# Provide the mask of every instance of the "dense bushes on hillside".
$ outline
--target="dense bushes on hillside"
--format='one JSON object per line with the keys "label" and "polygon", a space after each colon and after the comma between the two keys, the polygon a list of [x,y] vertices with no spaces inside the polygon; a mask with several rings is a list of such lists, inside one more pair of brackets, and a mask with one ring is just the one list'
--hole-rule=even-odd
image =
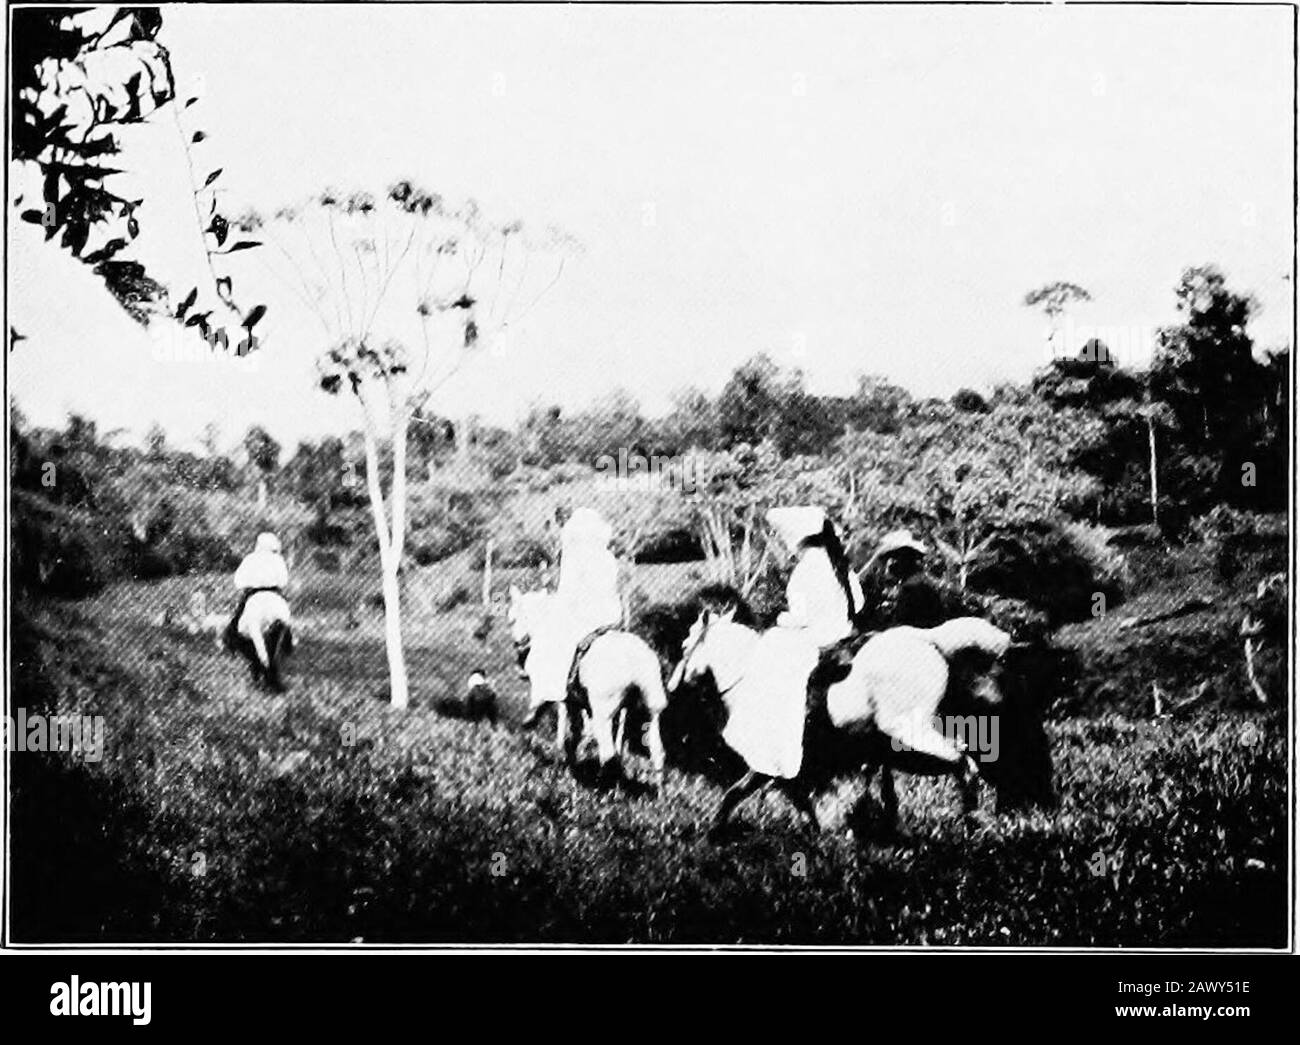
{"label": "dense bushes on hillside", "polygon": [[[1096,524],[1152,522],[1164,542],[1211,541],[1224,577],[1248,564],[1257,543],[1241,510],[1284,504],[1287,353],[1256,360],[1243,326],[1251,307],[1214,269],[1192,269],[1176,290],[1184,323],[1164,330],[1151,371],[1123,370],[1101,355],[1056,360],[1025,386],[1001,386],[987,399],[966,389],[951,401],[917,400],[883,379],[863,377],[852,396],[814,396],[801,376],[760,355],[741,365],[717,396],[684,389],[664,418],[646,418],[631,394],[617,392],[570,416],[557,408],[532,410],[513,431],[423,415],[414,427],[408,459],[408,561],[423,568],[491,542],[495,564],[507,568],[555,565],[562,518],[580,503],[598,508],[615,527],[615,552],[627,563],[702,561],[710,578],[737,584],[761,607],[779,604],[788,557],[769,543],[762,512],[773,504],[811,502],[829,509],[860,567],[886,530],[908,526],[934,550],[926,567],[937,579],[990,605],[1025,633],[1089,615],[1099,596],[1115,607],[1133,576]],[[303,441],[284,462],[267,433],[253,428],[230,456],[207,437],[205,456],[171,448],[160,430],[151,432],[143,448],[127,448],[75,415],[62,431],[30,430],[15,413],[11,467],[15,490],[15,580],[30,588],[75,595],[117,576],[151,577],[231,567],[261,528],[277,529],[293,555],[340,569],[376,554],[360,435]],[[381,481],[392,473],[391,455],[380,452]]]}

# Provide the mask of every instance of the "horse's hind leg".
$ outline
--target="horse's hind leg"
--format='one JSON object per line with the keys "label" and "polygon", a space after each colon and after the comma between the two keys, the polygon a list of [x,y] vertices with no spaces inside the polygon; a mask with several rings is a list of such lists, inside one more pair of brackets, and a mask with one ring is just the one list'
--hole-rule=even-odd
{"label": "horse's hind leg", "polygon": [[803,781],[796,779],[786,779],[779,782],[779,786],[799,812],[805,819],[805,826],[814,832],[820,831],[820,827],[808,785]]}
{"label": "horse's hind leg", "polygon": [[621,753],[625,753],[625,743],[626,739],[625,734],[627,718],[627,711],[626,707],[621,707],[616,711],[614,721],[613,742],[615,751]]}
{"label": "horse's hind leg", "polygon": [[597,746],[600,769],[601,783],[609,783],[618,774],[618,750],[614,739],[616,711],[613,715],[603,714],[601,710],[593,705],[592,716],[592,730]]}
{"label": "horse's hind leg", "polygon": [[716,838],[721,835],[732,813],[739,803],[755,791],[771,783],[771,778],[755,771],[750,770],[727,790],[722,799],[709,831],[710,838]]}
{"label": "horse's hind leg", "polygon": [[583,733],[583,711],[576,707],[570,708],[566,702],[560,702],[555,705],[556,711],[557,745],[563,754],[565,763],[571,770],[577,765],[579,748]]}
{"label": "horse's hind leg", "polygon": [[654,786],[657,792],[663,789],[665,774],[665,753],[660,728],[660,712],[652,709],[649,714],[649,719],[646,725],[646,740],[654,776]]}
{"label": "horse's hind leg", "polygon": [[252,627],[251,632],[251,640],[257,660],[264,672],[268,671],[270,666],[270,656],[267,647],[265,637],[260,627]]}
{"label": "horse's hind leg", "polygon": [[961,797],[963,814],[968,816],[976,812],[978,807],[978,769],[969,755],[963,753],[955,769],[954,774],[957,781]]}
{"label": "horse's hind leg", "polygon": [[882,806],[884,813],[884,827],[886,832],[891,835],[896,833],[898,829],[898,801],[892,767],[887,764],[882,764],[880,789]]}
{"label": "horse's hind leg", "polygon": [[[563,751],[568,757],[571,734],[571,725],[568,714],[567,704],[563,701],[556,703],[556,748]],[[576,756],[576,742],[574,746]]]}
{"label": "horse's hind leg", "polygon": [[291,636],[287,627],[279,624],[272,626],[272,635],[268,649],[268,664],[266,672],[266,679],[272,690],[276,692],[284,692],[285,687],[281,673],[283,660],[288,650],[291,646]]}

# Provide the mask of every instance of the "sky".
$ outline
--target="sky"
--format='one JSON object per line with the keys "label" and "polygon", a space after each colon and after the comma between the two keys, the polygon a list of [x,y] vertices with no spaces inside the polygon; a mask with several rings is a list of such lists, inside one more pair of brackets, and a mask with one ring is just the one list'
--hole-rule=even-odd
{"label": "sky", "polygon": [[[408,176],[499,217],[564,227],[585,248],[503,348],[472,358],[431,404],[436,412],[510,423],[536,402],[576,408],[621,387],[656,414],[688,383],[716,392],[739,362],[761,351],[804,372],[816,392],[848,392],[859,373],[881,374],[924,396],[1024,379],[1046,360],[1043,316],[1021,304],[1027,290],[1061,278],[1087,287],[1094,300],[1072,312],[1070,335],[1100,332],[1125,361],[1141,362],[1152,330],[1175,319],[1173,288],[1185,266],[1213,262],[1263,306],[1251,329],[1261,345],[1291,340],[1293,121],[1292,13],[1284,7],[1008,7],[296,6],[219,4],[164,7],[163,32],[183,96],[200,95],[183,119],[208,135],[194,161],[221,171],[225,209],[270,208],[327,187],[379,189]],[[156,420],[184,445],[214,421],[232,444],[256,421],[286,443],[358,426],[351,403],[322,395],[311,375],[322,338],[253,250],[238,258],[237,287],[269,306],[257,368],[209,360],[160,358],[157,341],[127,318],[87,271],[41,241],[39,229],[17,222],[9,232],[9,322],[28,337],[9,356],[10,394],[34,423],[57,424],[73,409],[137,438]],[[124,163],[146,202],[134,251],[183,295],[202,263],[176,123],[168,110],[128,140]]]}

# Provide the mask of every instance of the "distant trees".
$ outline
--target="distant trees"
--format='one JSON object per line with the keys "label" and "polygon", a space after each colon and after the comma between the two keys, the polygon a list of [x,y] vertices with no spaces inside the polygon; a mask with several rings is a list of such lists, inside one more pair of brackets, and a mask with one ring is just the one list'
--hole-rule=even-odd
{"label": "distant trees", "polygon": [[743,444],[730,450],[697,455],[691,472],[703,481],[686,497],[692,508],[692,523],[714,580],[734,587],[744,595],[748,596],[761,577],[769,556],[768,538],[763,521],[763,510],[777,501],[782,485],[782,462],[771,442],[753,447]]}
{"label": "distant trees", "polygon": [[800,370],[783,370],[764,352],[739,365],[719,394],[717,405],[718,432],[722,445],[757,444],[770,440],[783,456],[822,453],[840,432],[841,420],[836,411],[827,411],[819,399],[806,390],[804,376]]}
{"label": "distant trees", "polygon": [[167,451],[167,436],[165,431],[159,423],[155,422],[150,426],[145,435],[144,444],[146,452],[151,459],[159,461],[165,458]]}
{"label": "distant trees", "polygon": [[234,559],[230,538],[240,524],[225,517],[215,527],[201,507],[205,491],[234,489],[233,463],[226,457],[204,458],[168,447],[164,429],[153,424],[143,446],[113,445],[114,432],[101,434],[95,422],[74,413],[61,430],[30,428],[18,410],[11,416],[11,551],[17,585],[30,591],[76,596],[92,592],[111,580],[129,576],[150,577],[190,571],[228,568]]}
{"label": "distant trees", "polygon": [[861,432],[844,437],[835,454],[848,511],[873,522],[877,530],[893,525],[916,525],[929,535],[954,568],[959,585],[965,588],[971,568],[998,534],[1047,521],[1085,504],[1095,491],[1095,480],[1070,464],[1080,447],[1100,437],[1101,424],[1080,411],[1051,409],[1040,403],[1022,406],[1001,405],[987,413],[962,412],[950,407],[893,434]]}
{"label": "distant trees", "polygon": [[990,408],[983,396],[969,388],[961,388],[952,396],[951,403],[956,410],[968,413],[988,413]]}
{"label": "distant trees", "polygon": [[1059,280],[1044,285],[1027,293],[1023,300],[1024,306],[1040,308],[1048,319],[1047,338],[1050,357],[1055,358],[1069,353],[1069,346],[1063,346],[1060,342],[1060,320],[1071,305],[1092,300],[1086,289],[1072,282]]}
{"label": "distant trees", "polygon": [[1285,455],[1279,440],[1279,419],[1269,408],[1272,393],[1270,367],[1254,359],[1254,345],[1246,327],[1259,306],[1251,296],[1229,290],[1223,273],[1211,265],[1186,269],[1175,289],[1178,310],[1184,322],[1161,330],[1150,376],[1152,396],[1169,405],[1188,450],[1212,457],[1216,461],[1215,496],[1240,507],[1263,502],[1285,503],[1284,491],[1259,489],[1258,478],[1243,483],[1243,472],[1273,463],[1265,459]]}
{"label": "distant trees", "polygon": [[602,455],[627,446],[629,453],[680,455],[694,449],[716,452],[769,442],[781,457],[824,454],[845,430],[896,431],[904,423],[913,402],[908,391],[874,374],[859,378],[857,388],[849,395],[817,395],[807,391],[801,371],[782,369],[770,356],[761,353],[741,363],[716,396],[689,385],[672,393],[669,410],[660,418],[646,417],[632,394],[619,389],[578,412],[567,413],[557,405],[534,404],[520,421],[515,433],[521,463],[543,467],[563,462],[590,464]]}
{"label": "distant trees", "polygon": [[1143,513],[1154,521],[1176,525],[1180,519],[1223,502],[1239,507],[1276,508],[1285,504],[1289,413],[1281,409],[1291,356],[1286,348],[1257,359],[1247,325],[1257,306],[1249,296],[1230,290],[1222,273],[1211,265],[1186,269],[1174,291],[1183,322],[1160,330],[1149,369],[1136,371],[1104,360],[1067,357],[1055,359],[1034,376],[1029,389],[1050,406],[1086,410],[1105,424],[1104,438],[1079,452],[1074,463],[1100,480],[1096,517],[1109,522],[1133,522]]}
{"label": "distant trees", "polygon": [[661,451],[671,454],[680,454],[692,449],[716,449],[718,432],[717,408],[713,398],[700,388],[692,386],[677,389],[670,398],[670,410],[659,422],[656,441]]}
{"label": "distant trees", "polygon": [[250,462],[257,474],[257,502],[259,511],[264,511],[267,506],[269,477],[278,469],[281,450],[280,444],[259,424],[250,427],[243,440],[243,446]]}
{"label": "distant trees", "polygon": [[572,460],[594,465],[602,456],[618,454],[621,449],[628,454],[650,454],[654,449],[652,428],[643,415],[637,399],[625,389],[617,389],[593,401],[592,405],[568,418],[566,422],[568,453]]}

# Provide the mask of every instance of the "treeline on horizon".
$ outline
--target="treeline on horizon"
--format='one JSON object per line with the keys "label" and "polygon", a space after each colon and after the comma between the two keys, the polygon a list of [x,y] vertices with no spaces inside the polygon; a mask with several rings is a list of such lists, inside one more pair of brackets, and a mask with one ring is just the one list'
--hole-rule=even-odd
{"label": "treeline on horizon", "polygon": [[[1162,330],[1148,369],[1117,366],[1095,342],[1042,368],[1026,384],[1001,384],[986,395],[963,389],[948,399],[918,399],[882,377],[863,377],[851,396],[821,396],[807,390],[803,376],[760,353],[739,366],[716,397],[694,388],[681,392],[666,415],[648,419],[632,394],[620,390],[570,415],[553,406],[534,407],[513,430],[424,415],[411,428],[407,470],[413,488],[411,561],[433,563],[488,535],[511,494],[592,476],[603,457],[696,455],[706,466],[703,488],[667,492],[624,532],[635,530],[633,557],[672,545],[682,557],[719,558],[752,522],[758,502],[814,498],[835,513],[851,539],[895,525],[911,525],[938,543],[963,588],[1000,541],[1071,521],[1114,526],[1150,523],[1175,540],[1194,518],[1211,511],[1281,511],[1288,499],[1289,349],[1258,354],[1246,327],[1256,304],[1210,266],[1186,270],[1175,291],[1181,322]],[[14,583],[20,588],[79,595],[111,579],[229,568],[261,526],[288,528],[308,546],[329,549],[371,545],[361,435],[302,442],[289,454],[258,425],[230,452],[210,425],[202,454],[172,448],[156,424],[141,447],[124,446],[89,419],[73,415],[62,431],[30,427],[16,406],[10,413]],[[210,497],[225,497],[214,514]]]}

